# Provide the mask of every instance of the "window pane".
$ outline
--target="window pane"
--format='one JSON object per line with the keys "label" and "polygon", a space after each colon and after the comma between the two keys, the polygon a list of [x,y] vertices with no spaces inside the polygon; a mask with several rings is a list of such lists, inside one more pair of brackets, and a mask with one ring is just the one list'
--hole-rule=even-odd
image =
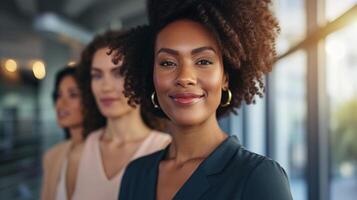
{"label": "window pane", "polygon": [[325,10],[326,12],[326,17],[328,21],[332,21],[345,12],[349,9],[355,4],[357,3],[357,0],[325,0],[326,2]]}
{"label": "window pane", "polygon": [[277,48],[279,54],[283,53],[300,41],[304,38],[306,30],[306,18],[304,0],[274,0],[273,3],[274,9],[280,25],[281,27],[281,32]]}
{"label": "window pane", "polygon": [[274,96],[275,134],[274,143],[275,141],[275,147],[274,152],[276,157],[275,158],[284,168],[287,172],[289,177],[293,195],[295,200],[302,200],[307,199],[307,182],[304,175],[307,161],[306,129],[305,125],[306,117],[306,86],[305,82],[306,68],[306,53],[301,51],[295,53],[279,62],[274,70],[273,78]]}
{"label": "window pane", "polygon": [[38,199],[40,181],[41,167],[41,144],[40,135],[38,128],[36,97],[36,89],[29,86],[21,86],[4,83],[0,79],[0,199],[31,199]]}
{"label": "window pane", "polygon": [[327,91],[330,115],[329,117],[330,123],[328,123],[330,132],[331,172],[331,200],[349,200],[356,199],[357,193],[357,41],[356,37],[357,33],[357,23],[348,27],[327,37],[325,49],[326,49],[327,85]]}
{"label": "window pane", "polygon": [[265,148],[266,133],[265,118],[265,98],[267,97],[262,98],[256,97],[256,101],[255,104],[250,105],[246,105],[244,106],[245,118],[245,127],[246,135],[245,146],[250,150],[254,152],[262,155],[266,155]]}

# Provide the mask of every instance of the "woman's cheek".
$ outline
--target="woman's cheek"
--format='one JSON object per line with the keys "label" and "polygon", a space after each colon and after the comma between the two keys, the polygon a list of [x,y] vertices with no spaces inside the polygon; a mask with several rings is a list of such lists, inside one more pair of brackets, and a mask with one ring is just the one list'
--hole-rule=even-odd
{"label": "woman's cheek", "polygon": [[174,86],[170,84],[173,82],[172,77],[172,76],[166,73],[163,73],[159,71],[155,71],[157,72],[154,75],[154,79],[155,91],[156,89],[158,93],[159,92],[162,90],[165,90]]}

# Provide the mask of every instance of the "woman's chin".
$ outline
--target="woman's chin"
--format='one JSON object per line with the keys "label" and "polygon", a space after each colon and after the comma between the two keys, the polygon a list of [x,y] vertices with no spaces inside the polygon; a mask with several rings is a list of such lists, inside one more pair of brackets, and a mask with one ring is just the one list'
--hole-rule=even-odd
{"label": "woman's chin", "polygon": [[109,119],[113,119],[120,118],[124,116],[133,110],[131,109],[126,109],[115,107],[117,108],[109,109],[101,109],[101,112],[104,117]]}
{"label": "woman's chin", "polygon": [[59,122],[59,125],[61,128],[70,129],[74,127],[77,127],[81,125],[81,123],[77,123],[73,121],[69,121],[71,122]]}
{"label": "woman's chin", "polygon": [[171,119],[172,123],[176,125],[176,126],[187,127],[191,127],[196,126],[201,124],[205,121],[203,116],[191,116],[193,115],[188,116],[184,116],[180,115],[182,116],[173,116]]}

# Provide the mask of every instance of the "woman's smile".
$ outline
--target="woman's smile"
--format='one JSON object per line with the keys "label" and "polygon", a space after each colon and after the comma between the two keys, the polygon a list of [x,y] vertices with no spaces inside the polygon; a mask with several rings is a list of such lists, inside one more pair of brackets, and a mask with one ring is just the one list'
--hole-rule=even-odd
{"label": "woman's smile", "polygon": [[174,102],[176,104],[180,106],[189,106],[197,103],[202,100],[205,96],[204,94],[193,93],[187,92],[181,92],[177,93],[174,93],[169,95],[169,96]]}

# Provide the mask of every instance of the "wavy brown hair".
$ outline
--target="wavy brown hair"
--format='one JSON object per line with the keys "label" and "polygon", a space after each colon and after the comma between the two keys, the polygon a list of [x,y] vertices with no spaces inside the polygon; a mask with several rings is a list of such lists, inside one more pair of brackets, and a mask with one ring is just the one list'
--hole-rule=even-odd
{"label": "wavy brown hair", "polygon": [[[256,96],[262,97],[265,90],[264,81],[263,79],[264,75],[271,71],[276,57],[275,44],[276,38],[280,29],[278,23],[269,8],[272,0],[148,0],[147,8],[149,16],[149,26],[136,33],[140,39],[132,43],[136,45],[135,55],[126,58],[134,60],[134,65],[129,68],[123,69],[126,74],[125,90],[131,104],[140,104],[154,113],[159,116],[166,116],[162,111],[153,107],[150,97],[154,90],[153,77],[154,55],[154,47],[157,34],[167,25],[172,22],[181,19],[189,19],[197,22],[205,26],[213,33],[219,44],[223,57],[224,70],[229,79],[229,88],[232,93],[232,100],[230,105],[226,107],[219,107],[217,110],[217,117],[221,117],[225,114],[232,112],[236,113],[235,109],[240,107],[242,102],[249,104],[253,103]],[[119,47],[115,43],[110,46],[114,50]],[[221,102],[225,102],[227,97],[223,94]]]}

